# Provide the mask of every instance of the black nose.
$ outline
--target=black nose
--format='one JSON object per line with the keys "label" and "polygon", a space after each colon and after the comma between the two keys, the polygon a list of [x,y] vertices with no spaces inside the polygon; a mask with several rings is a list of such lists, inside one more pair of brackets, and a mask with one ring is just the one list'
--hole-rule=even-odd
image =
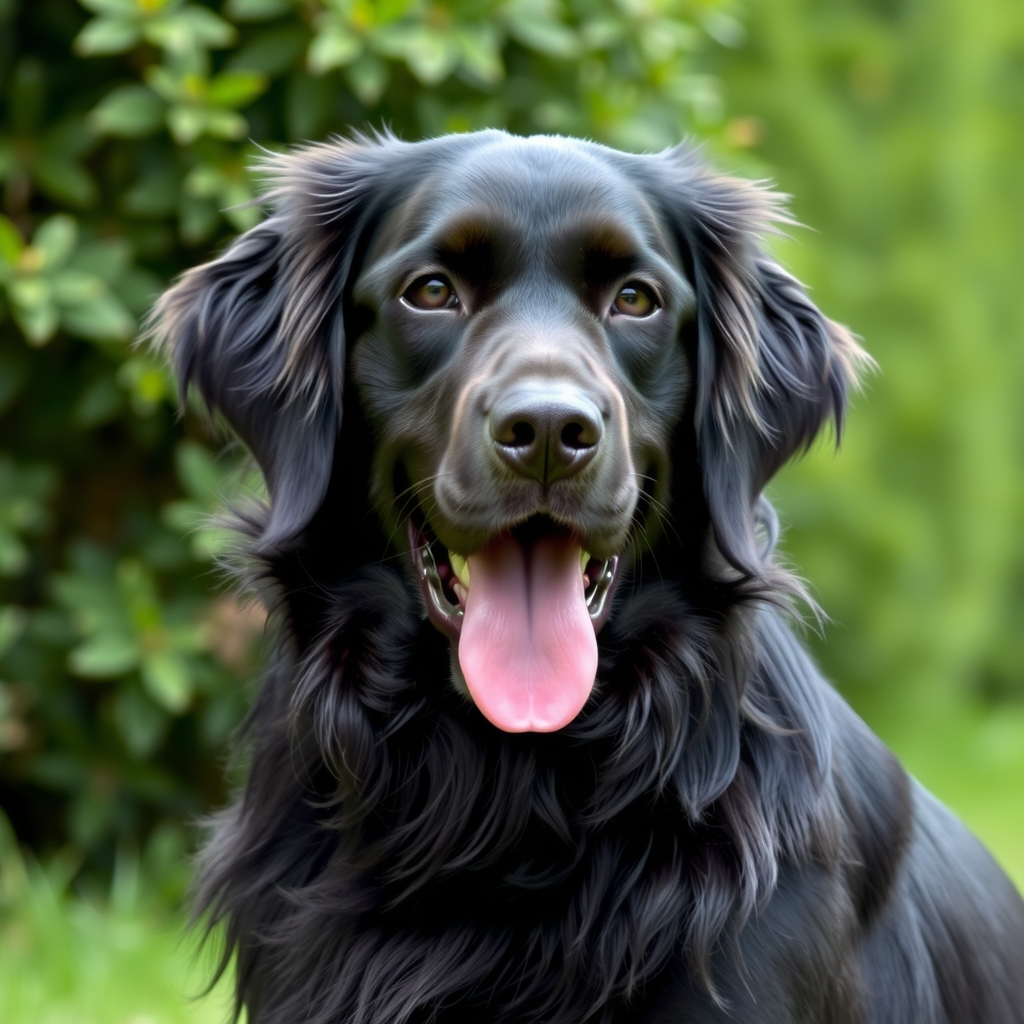
{"label": "black nose", "polygon": [[594,402],[573,385],[551,382],[538,382],[516,386],[509,390],[495,403],[490,414],[490,430],[500,457],[516,471],[546,484],[578,472],[595,456],[603,431],[602,415]]}

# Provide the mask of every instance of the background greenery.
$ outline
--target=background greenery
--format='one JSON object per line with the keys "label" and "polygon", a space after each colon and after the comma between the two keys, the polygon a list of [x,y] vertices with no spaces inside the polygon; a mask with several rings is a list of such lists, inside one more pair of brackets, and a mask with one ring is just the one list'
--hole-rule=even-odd
{"label": "background greenery", "polygon": [[[825,309],[857,330],[881,367],[855,405],[841,455],[823,446],[784,473],[773,489],[788,528],[783,545],[833,618],[823,638],[809,637],[830,676],[927,784],[966,818],[1024,885],[1024,402],[1024,304],[1020,299],[1024,228],[1024,8],[1011,0],[465,0],[0,0],[0,807],[47,868],[27,867],[5,838],[0,943],[13,970],[0,978],[0,991],[42,956],[61,995],[44,1014],[27,989],[0,1010],[3,1020],[78,1019],[65,1008],[106,998],[123,1020],[183,1020],[206,1010],[154,1009],[181,964],[154,905],[174,905],[187,879],[188,820],[224,797],[222,756],[259,658],[260,615],[223,592],[212,560],[231,541],[203,521],[225,493],[260,490],[236,449],[218,447],[192,416],[176,419],[172,385],[161,367],[130,343],[150,299],[179,271],[202,260],[259,218],[246,165],[259,146],[275,147],[371,124],[388,124],[406,138],[485,126],[585,135],[629,149],[654,149],[696,134],[724,168],[777,181],[806,225],[778,248]],[[156,1001],[148,1010],[86,984],[100,961],[135,974],[118,936],[143,934],[163,980],[143,983]],[[114,897],[99,926],[87,898],[113,881]],[[125,878],[139,879],[144,902],[125,901]]]}
{"label": "background greenery", "polygon": [[1024,8],[1010,0],[875,2],[856,0],[760,0],[747,8],[748,44],[721,63],[728,108],[740,112],[759,165],[791,193],[797,218],[812,227],[784,246],[783,259],[814,288],[816,301],[859,333],[881,367],[855,405],[839,458],[823,447],[784,473],[775,492],[790,528],[785,544],[834,620],[816,651],[831,677],[919,777],[964,816],[1024,887],[1024,380]]}

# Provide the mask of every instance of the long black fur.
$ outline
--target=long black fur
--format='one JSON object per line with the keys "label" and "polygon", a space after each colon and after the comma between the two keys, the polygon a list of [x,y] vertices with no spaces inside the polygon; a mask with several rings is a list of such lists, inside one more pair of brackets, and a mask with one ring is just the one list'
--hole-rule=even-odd
{"label": "long black fur", "polygon": [[758,527],[762,487],[830,419],[838,430],[860,352],[760,248],[759,238],[780,215],[769,194],[712,172],[686,147],[653,157],[632,157],[580,143],[563,144],[634,178],[658,209],[696,293],[696,312],[679,334],[691,385],[651,390],[674,419],[667,525],[623,587],[601,639],[597,694],[571,726],[550,735],[500,733],[450,683],[448,642],[425,619],[418,592],[370,505],[376,431],[345,384],[347,356],[368,324],[351,297],[351,285],[383,217],[436,168],[493,146],[499,188],[506,135],[481,132],[412,145],[385,138],[313,147],[273,161],[272,215],[216,261],[187,274],[155,311],[154,332],[170,348],[183,390],[191,383],[248,443],[267,476],[271,506],[249,524],[255,574],[276,619],[277,647],[242,735],[249,776],[235,803],[217,816],[201,864],[196,907],[228,930],[225,960],[237,953],[237,994],[251,1024],[340,1024],[662,1022],[1005,1024],[1024,1021],[1024,903],[978,843],[914,782],[821,677],[786,625],[786,601],[800,588],[773,560]]}

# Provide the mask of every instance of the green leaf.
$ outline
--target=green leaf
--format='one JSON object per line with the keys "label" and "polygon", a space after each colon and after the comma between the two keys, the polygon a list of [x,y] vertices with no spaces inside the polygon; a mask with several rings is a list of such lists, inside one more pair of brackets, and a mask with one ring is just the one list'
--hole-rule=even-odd
{"label": "green leaf", "polygon": [[711,9],[704,15],[703,25],[708,34],[723,46],[730,48],[736,48],[742,45],[746,38],[746,31],[743,26],[736,18],[722,10]]}
{"label": "green leaf", "polygon": [[159,65],[152,65],[145,70],[144,75],[147,84],[164,99],[170,102],[181,100],[185,94],[180,78],[172,74],[169,69]]}
{"label": "green leaf", "polygon": [[98,191],[92,178],[80,164],[73,160],[50,154],[43,154],[36,162],[34,169],[34,176],[41,191],[56,203],[83,208],[92,206],[98,198]]}
{"label": "green leaf", "polygon": [[176,714],[181,713],[190,703],[192,692],[191,672],[185,659],[172,652],[160,652],[144,656],[141,671],[143,683],[150,696],[165,709]]}
{"label": "green leaf", "polygon": [[206,112],[206,131],[209,135],[219,138],[231,140],[236,140],[244,138],[248,131],[248,121],[241,115],[233,111],[221,109],[211,109]]}
{"label": "green leaf", "polygon": [[32,242],[34,248],[40,251],[45,269],[51,269],[61,266],[70,256],[75,246],[78,232],[76,220],[71,216],[66,214],[56,214],[43,222],[35,232]]}
{"label": "green leaf", "polygon": [[580,35],[585,48],[592,50],[598,50],[605,49],[621,43],[623,39],[627,38],[628,28],[624,21],[611,17],[590,19],[580,28]]}
{"label": "green leaf", "polygon": [[72,650],[68,657],[69,668],[74,674],[86,678],[106,679],[121,676],[135,668],[139,662],[139,650],[136,640],[128,634],[109,631],[105,631],[95,635]]}
{"label": "green leaf", "polygon": [[73,305],[90,302],[108,292],[103,280],[95,275],[81,270],[67,269],[56,274],[52,279],[52,296],[59,305]]}
{"label": "green leaf", "polygon": [[196,5],[189,5],[169,12],[149,22],[144,29],[145,38],[151,43],[177,55],[187,55],[201,48],[222,48],[233,43],[237,35],[234,27],[207,8]]}
{"label": "green leaf", "polygon": [[86,301],[65,307],[61,314],[61,321],[65,329],[73,335],[98,341],[127,340],[135,334],[135,321],[118,299],[108,292],[104,288],[104,292]]}
{"label": "green leaf", "polygon": [[142,137],[152,133],[162,127],[166,106],[164,101],[145,85],[136,84],[122,86],[111,91],[93,110],[89,116],[90,125],[98,134],[125,137]]}
{"label": "green leaf", "polygon": [[182,184],[183,189],[190,195],[204,197],[217,197],[221,191],[226,180],[225,176],[219,168],[204,164],[197,164],[189,173]]}
{"label": "green leaf", "polygon": [[16,264],[25,246],[21,234],[10,219],[0,213],[0,260],[9,265]]}
{"label": "green leaf", "polygon": [[500,50],[501,40],[498,31],[492,25],[483,25],[463,28],[457,35],[460,48],[462,65],[471,75],[488,85],[494,85],[501,81],[504,76],[505,70]]}
{"label": "green leaf", "polygon": [[206,96],[207,102],[213,106],[234,108],[244,106],[264,93],[269,83],[265,75],[257,71],[230,70],[222,73],[211,80]]}
{"label": "green leaf", "polygon": [[202,135],[207,126],[207,112],[200,107],[185,105],[177,105],[170,108],[167,114],[167,120],[170,131],[175,141],[182,145],[189,144]]}
{"label": "green leaf", "polygon": [[306,64],[312,74],[321,75],[336,68],[348,65],[359,56],[363,49],[363,43],[361,39],[340,25],[332,24],[317,34],[310,44],[307,53]]}
{"label": "green leaf", "polygon": [[370,37],[372,46],[377,52],[387,56],[403,58],[416,78],[426,85],[435,85],[447,78],[459,63],[460,49],[457,40],[447,33],[421,26],[407,25],[395,25],[380,29]]}
{"label": "green leaf", "polygon": [[[40,346],[50,340],[59,326],[60,317],[58,307],[49,300],[49,288],[40,280],[14,282],[9,288],[12,301],[12,312],[16,322],[30,344]],[[18,301],[27,297],[28,301]]]}
{"label": "green leaf", "polygon": [[45,278],[38,276],[32,276],[13,280],[7,287],[8,293],[12,302],[17,308],[32,309],[47,305],[51,302],[52,296],[51,283]]}
{"label": "green leaf", "polygon": [[137,22],[109,17],[98,17],[87,23],[74,40],[73,49],[82,56],[94,56],[121,53],[130,49],[139,42],[141,35],[140,27]]}
{"label": "green leaf", "polygon": [[534,17],[528,12],[514,12],[509,19],[509,27],[512,34],[526,47],[544,55],[569,60],[576,58],[580,50],[580,41],[572,30],[557,22]]}
{"label": "green leaf", "polygon": [[346,78],[353,91],[364,105],[372,108],[376,106],[381,98],[389,80],[389,70],[386,63],[372,54],[366,54],[346,69]]}
{"label": "green leaf", "polygon": [[77,248],[68,266],[79,270],[83,270],[96,275],[109,284],[116,284],[129,269],[131,258],[131,244],[124,238],[108,238],[84,243]]}
{"label": "green leaf", "polygon": [[121,687],[114,702],[114,720],[129,751],[137,757],[142,758],[151,754],[159,744],[166,731],[169,721],[166,711],[134,685],[130,683]]}
{"label": "green leaf", "polygon": [[204,447],[193,441],[183,441],[175,448],[175,462],[179,479],[189,494],[211,506],[224,491],[224,475],[213,455]]}

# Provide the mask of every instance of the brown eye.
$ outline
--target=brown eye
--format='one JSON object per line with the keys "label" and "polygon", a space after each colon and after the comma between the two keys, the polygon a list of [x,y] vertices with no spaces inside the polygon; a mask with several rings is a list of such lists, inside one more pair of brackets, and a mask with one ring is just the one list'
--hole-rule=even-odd
{"label": "brown eye", "polygon": [[629,282],[618,292],[612,307],[613,311],[620,314],[636,317],[644,317],[650,315],[657,307],[657,303],[650,289],[646,286],[638,282]]}
{"label": "brown eye", "polygon": [[430,275],[421,278],[414,282],[404,293],[403,298],[412,306],[426,310],[437,310],[453,308],[458,304],[458,298],[450,282],[444,277],[437,275]]}

